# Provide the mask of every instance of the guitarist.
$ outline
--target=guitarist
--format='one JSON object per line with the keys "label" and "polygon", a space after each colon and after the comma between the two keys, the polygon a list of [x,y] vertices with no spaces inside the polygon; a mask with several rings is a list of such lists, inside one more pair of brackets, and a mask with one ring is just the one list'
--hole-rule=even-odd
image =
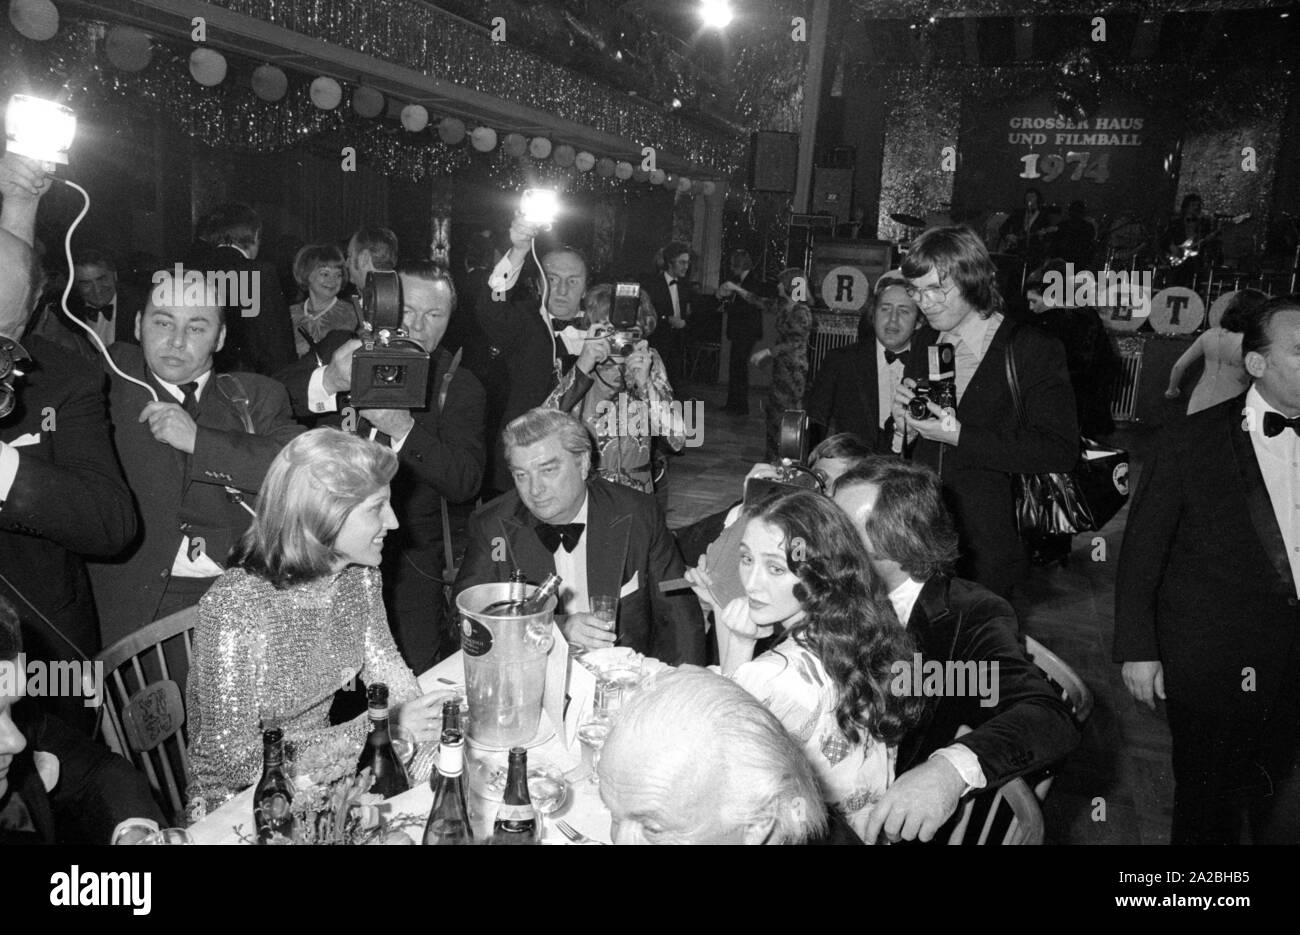
{"label": "guitarist", "polygon": [[1003,252],[1017,254],[1024,258],[1027,268],[1032,269],[1038,266],[1046,256],[1046,238],[1057,231],[1051,209],[1043,206],[1039,190],[1031,187],[1025,191],[1024,206],[1011,214],[1001,227],[1000,232]]}
{"label": "guitarist", "polygon": [[1209,263],[1203,242],[1212,234],[1210,221],[1202,216],[1202,199],[1197,193],[1189,193],[1182,201],[1179,214],[1167,227],[1162,235],[1160,245],[1161,253],[1169,267],[1166,284],[1191,287],[1203,271],[1208,268]]}

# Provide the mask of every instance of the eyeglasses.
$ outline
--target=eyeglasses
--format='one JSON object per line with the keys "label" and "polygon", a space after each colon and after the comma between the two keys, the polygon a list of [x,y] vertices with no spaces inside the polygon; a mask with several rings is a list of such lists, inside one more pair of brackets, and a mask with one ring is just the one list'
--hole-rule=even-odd
{"label": "eyeglasses", "polygon": [[920,290],[910,285],[905,287],[905,291],[909,298],[918,303],[929,301],[936,304],[946,300],[955,287],[952,283],[946,286],[939,285],[926,287]]}

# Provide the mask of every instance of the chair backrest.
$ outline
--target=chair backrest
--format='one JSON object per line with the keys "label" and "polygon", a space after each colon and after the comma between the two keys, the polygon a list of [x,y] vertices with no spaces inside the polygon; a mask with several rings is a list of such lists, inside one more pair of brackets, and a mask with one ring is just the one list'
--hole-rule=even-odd
{"label": "chair backrest", "polygon": [[167,817],[179,823],[184,813],[183,790],[189,770],[185,726],[184,685],[192,659],[192,633],[198,618],[198,607],[191,607],[148,625],[122,639],[95,657],[103,666],[104,680],[100,729],[105,743],[144,772]]}
{"label": "chair backrest", "polygon": [[[1041,845],[1044,838],[1044,824],[1039,802],[1024,779],[1018,777],[993,790],[989,790],[972,796],[962,805],[957,822],[949,836],[948,845],[965,844],[967,835],[972,826],[979,825],[980,831],[975,843],[981,845],[996,843],[1007,845]],[[957,739],[972,731],[968,725],[960,725],[956,734]]]}
{"label": "chair backrest", "polygon": [[[1026,636],[1026,648],[1029,656],[1070,709],[1078,725],[1082,726],[1090,715],[1094,702],[1091,691],[1083,681],[1061,658],[1031,637]],[[1035,782],[1034,791],[1039,801],[1044,802],[1054,780],[1054,774],[1050,773]]]}

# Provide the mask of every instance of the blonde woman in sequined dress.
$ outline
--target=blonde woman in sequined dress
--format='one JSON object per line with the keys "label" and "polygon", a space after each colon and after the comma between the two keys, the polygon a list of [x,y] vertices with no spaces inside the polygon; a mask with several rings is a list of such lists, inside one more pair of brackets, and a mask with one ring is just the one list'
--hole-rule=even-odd
{"label": "blonde woman in sequined dress", "polygon": [[200,602],[188,688],[191,777],[187,795],[192,819],[256,781],[261,770],[263,728],[275,722],[300,752],[340,735],[354,739],[358,755],[367,731],[365,713],[343,724],[330,724],[329,712],[336,692],[355,680],[387,683],[395,719],[423,742],[436,738],[444,692],[421,696],[418,683],[397,650],[386,619],[379,567],[385,534],[399,526],[389,503],[389,484],[397,469],[397,458],[390,449],[337,430],[321,428],[290,441],[271,465],[260,493],[258,514],[231,556],[228,569]]}

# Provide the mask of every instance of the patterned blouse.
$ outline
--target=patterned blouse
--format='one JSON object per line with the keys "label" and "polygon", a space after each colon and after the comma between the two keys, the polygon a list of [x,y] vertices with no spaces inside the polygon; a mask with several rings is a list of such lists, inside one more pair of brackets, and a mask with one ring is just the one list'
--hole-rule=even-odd
{"label": "patterned blouse", "polygon": [[358,755],[369,727],[364,713],[346,724],[330,726],[329,713],[336,691],[358,675],[366,683],[387,683],[393,708],[419,695],[418,683],[395,646],[384,609],[380,573],[374,569],[352,566],[337,575],[283,590],[241,568],[228,569],[200,601],[188,687],[187,707],[191,777],[188,792],[192,819],[256,781],[262,771],[262,727],[275,720],[300,752],[340,734],[355,739]]}
{"label": "patterned blouse", "polygon": [[769,651],[737,668],[732,678],[770,709],[804,750],[818,778],[826,802],[840,810],[858,835],[864,836],[871,809],[894,780],[896,748],[868,737],[862,742],[852,745],[840,730],[834,714],[839,692],[815,653],[788,638]]}
{"label": "patterned blouse", "polygon": [[312,348],[301,332],[306,331],[313,343],[318,343],[330,332],[334,330],[356,331],[361,325],[361,317],[352,302],[344,298],[337,298],[323,311],[319,312],[309,307],[310,299],[291,306],[290,313],[294,332],[295,348],[300,358]]}

